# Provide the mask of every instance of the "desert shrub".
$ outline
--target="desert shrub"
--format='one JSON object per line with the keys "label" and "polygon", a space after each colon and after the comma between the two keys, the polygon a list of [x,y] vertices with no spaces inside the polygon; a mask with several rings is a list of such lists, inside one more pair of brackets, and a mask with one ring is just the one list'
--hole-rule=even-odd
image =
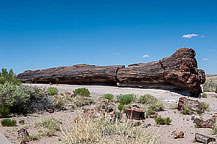
{"label": "desert shrub", "polygon": [[0,116],[5,117],[6,117],[10,114],[10,110],[9,107],[3,104],[0,104]]}
{"label": "desert shrub", "polygon": [[21,105],[21,104],[26,102],[30,97],[30,95],[26,89],[19,87],[18,87],[15,85],[11,83],[7,82],[4,82],[6,83],[0,85],[0,104],[8,105],[6,106],[12,107],[16,105]]}
{"label": "desert shrub", "polygon": [[194,110],[193,112],[191,105],[187,104],[188,105],[184,106],[183,110],[180,112],[185,115],[189,115],[194,114]]}
{"label": "desert shrub", "polygon": [[112,94],[106,94],[102,97],[111,101],[113,101],[114,97]]}
{"label": "desert shrub", "polygon": [[16,126],[16,120],[6,119],[5,119],[1,120],[2,127],[3,126]]}
{"label": "desert shrub", "polygon": [[163,125],[169,125],[172,121],[170,117],[162,118],[164,117],[159,116],[155,118],[155,120],[156,124]]}
{"label": "desert shrub", "polygon": [[79,89],[75,89],[73,92],[74,94],[82,96],[86,96],[86,97],[90,96],[90,93],[88,89],[86,88],[77,88]]}
{"label": "desert shrub", "polygon": [[211,77],[207,77],[205,83],[203,85],[203,91],[206,92],[215,92],[217,84],[217,76],[213,76]]}
{"label": "desert shrub", "polygon": [[70,100],[71,100],[70,97],[68,97],[64,95],[55,95],[53,100],[53,104],[55,108],[61,110],[65,110]]}
{"label": "desert shrub", "polygon": [[136,97],[134,94],[124,94],[126,95],[121,95],[117,96],[117,99],[119,103],[124,104],[122,105],[128,104],[134,101]]}
{"label": "desert shrub", "polygon": [[213,135],[217,135],[217,123],[216,123],[212,126],[211,130],[212,128],[212,133]]}
{"label": "desert shrub", "polygon": [[25,125],[25,121],[24,120],[20,120],[18,123],[23,125],[24,123]]}
{"label": "desert shrub", "polygon": [[202,93],[200,96],[200,98],[207,98],[207,94],[206,93]]}
{"label": "desert shrub", "polygon": [[205,103],[206,102],[201,102],[202,107],[203,105],[204,110],[209,111],[209,104]]}
{"label": "desert shrub", "polygon": [[88,97],[78,96],[79,97],[75,97],[74,100],[74,104],[76,107],[80,107],[93,104],[94,103],[93,99],[92,99]]}
{"label": "desert shrub", "polygon": [[118,105],[118,109],[120,112],[124,110],[125,108],[123,104],[121,103]]}
{"label": "desert shrub", "polygon": [[58,93],[58,89],[54,87],[51,87],[47,88],[47,94],[50,95],[57,95]]}
{"label": "desert shrub", "polygon": [[153,104],[158,102],[158,99],[153,96],[149,94],[147,94],[143,96],[140,96],[139,101],[140,103],[145,104]]}
{"label": "desert shrub", "polygon": [[53,104],[49,101],[51,101],[47,96],[45,91],[41,89],[33,87],[17,86],[11,83],[7,82],[3,83],[5,84],[0,84],[0,104],[7,105],[10,109],[12,113],[23,114],[31,113],[45,110],[45,106],[46,107]]}
{"label": "desert shrub", "polygon": [[145,94],[147,95],[141,96],[140,95],[139,102],[143,104],[147,104],[148,106],[148,111],[162,111],[164,110],[164,106],[163,103],[153,96],[149,94]]}
{"label": "desert shrub", "polygon": [[56,135],[54,134],[58,131],[60,131],[60,122],[57,120],[52,118],[50,119],[43,120],[34,124],[34,127],[39,129],[41,134],[41,136],[51,136]]}
{"label": "desert shrub", "polygon": [[0,72],[0,84],[5,84],[3,83],[8,82],[16,85],[20,85],[21,83],[21,81],[16,78],[16,73],[15,75],[13,71],[11,68],[8,72],[7,69],[4,69],[3,67],[2,72]]}
{"label": "desert shrub", "polygon": [[93,119],[89,118],[87,119],[83,119],[81,118],[80,120],[75,123],[74,123],[69,127],[62,129],[63,138],[62,139],[65,144],[76,144],[80,143],[85,144],[83,143],[93,144],[97,143],[124,144],[122,143],[129,144],[156,144],[159,142],[158,141],[157,137],[147,131],[145,128],[141,127],[133,127],[131,123],[127,121],[128,122],[122,122],[116,121],[115,123],[111,123],[110,120],[106,119]]}
{"label": "desert shrub", "polygon": [[159,101],[156,103],[151,104],[148,108],[149,109],[153,111],[164,111],[164,106],[162,102],[160,101]]}

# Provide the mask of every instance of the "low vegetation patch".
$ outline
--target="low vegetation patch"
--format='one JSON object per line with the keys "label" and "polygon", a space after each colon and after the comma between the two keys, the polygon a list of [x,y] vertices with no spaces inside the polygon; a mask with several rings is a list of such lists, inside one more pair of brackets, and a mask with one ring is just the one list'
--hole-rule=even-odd
{"label": "low vegetation patch", "polygon": [[79,143],[83,144],[87,143],[92,144],[98,143],[103,144],[101,143],[120,144],[126,143],[129,144],[154,144],[158,143],[158,139],[152,134],[148,133],[143,127],[133,127],[130,122],[124,122],[122,123],[118,121],[114,122],[116,123],[111,123],[109,120],[105,119],[94,119],[88,118],[87,120],[83,119],[81,119],[75,123],[72,124],[70,128],[62,129],[63,137],[63,143],[66,144],[72,144]]}
{"label": "low vegetation patch", "polygon": [[4,126],[13,127],[11,126],[16,126],[16,120],[7,119],[3,119],[2,121],[1,119],[1,125]]}
{"label": "low vegetation patch", "polygon": [[200,96],[200,98],[207,98],[207,94],[206,93],[202,93]]}
{"label": "low vegetation patch", "polygon": [[154,104],[158,102],[158,99],[153,96],[149,94],[147,94],[143,96],[140,96],[139,101],[140,103],[145,104]]}
{"label": "low vegetation patch", "polygon": [[129,104],[135,100],[136,96],[133,94],[124,94],[126,95],[121,95],[117,96],[117,101],[122,104],[124,105]]}
{"label": "low vegetation patch", "polygon": [[217,76],[210,76],[212,77],[207,77],[205,83],[203,85],[203,91],[206,92],[215,92],[216,91],[217,81]]}
{"label": "low vegetation patch", "polygon": [[147,94],[143,96],[140,96],[139,100],[139,104],[140,103],[147,105],[148,105],[146,112],[147,117],[148,116],[153,113],[155,112],[162,111],[164,110],[164,106],[163,103],[153,96],[149,94]]}
{"label": "low vegetation patch", "polygon": [[60,131],[60,122],[57,120],[52,118],[50,119],[44,120],[40,122],[35,123],[34,126],[35,128],[39,128],[40,130],[41,136],[54,136],[57,131]]}
{"label": "low vegetation patch", "polygon": [[121,102],[118,106],[118,110],[121,112],[125,110],[125,108],[123,104]]}
{"label": "low vegetation patch", "polygon": [[8,70],[3,68],[2,71],[1,73],[0,71],[0,84],[5,84],[3,83],[7,82],[11,83],[15,85],[20,85],[21,83],[21,81],[16,78],[16,74],[14,73],[12,69],[11,68],[8,72]]}
{"label": "low vegetation patch", "polygon": [[86,88],[80,88],[76,89],[72,92],[77,95],[89,97],[90,95],[90,93],[88,89]]}
{"label": "low vegetation patch", "polygon": [[114,100],[114,96],[111,94],[106,94],[102,97],[105,99],[109,99],[107,100],[113,101]]}
{"label": "low vegetation patch", "polygon": [[190,115],[194,114],[194,110],[193,112],[191,105],[188,104],[188,106],[187,104],[181,112],[181,114],[186,115]]}
{"label": "low vegetation patch", "polygon": [[6,117],[10,114],[10,110],[9,107],[3,104],[0,104],[0,116],[5,117]]}
{"label": "low vegetation patch", "polygon": [[205,111],[209,111],[209,104],[205,103],[206,102],[201,102],[201,104],[203,107]]}
{"label": "low vegetation patch", "polygon": [[172,121],[170,117],[162,118],[164,117],[159,116],[155,118],[155,120],[156,124],[163,125],[169,125]]}
{"label": "low vegetation patch", "polygon": [[213,135],[217,135],[217,123],[215,123],[212,128],[212,133]]}
{"label": "low vegetation patch", "polygon": [[54,87],[51,87],[47,88],[47,94],[50,95],[57,95],[58,93],[58,89]]}
{"label": "low vegetation patch", "polygon": [[19,123],[19,124],[24,125],[25,123],[25,121],[24,120],[20,120]]}

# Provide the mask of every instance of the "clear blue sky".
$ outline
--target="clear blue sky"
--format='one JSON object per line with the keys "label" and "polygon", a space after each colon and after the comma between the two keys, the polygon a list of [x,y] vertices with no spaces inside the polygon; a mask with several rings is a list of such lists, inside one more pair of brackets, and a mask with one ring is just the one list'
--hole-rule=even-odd
{"label": "clear blue sky", "polygon": [[177,49],[185,46],[196,50],[197,55],[198,67],[203,69],[210,74],[217,74],[217,0],[0,0],[0,68],[4,68],[13,69],[17,74],[26,70],[30,70],[61,66],[71,65],[84,63],[88,64],[103,65],[128,64],[144,62],[148,62],[166,57],[174,53]]}

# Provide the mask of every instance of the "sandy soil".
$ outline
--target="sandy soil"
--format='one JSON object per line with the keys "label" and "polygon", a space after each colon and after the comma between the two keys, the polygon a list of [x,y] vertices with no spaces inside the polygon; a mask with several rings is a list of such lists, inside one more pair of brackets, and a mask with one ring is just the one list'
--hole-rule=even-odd
{"label": "sandy soil", "polygon": [[[160,139],[160,144],[189,144],[193,143],[195,133],[199,133],[217,138],[216,136],[211,135],[211,129],[205,128],[195,128],[192,120],[191,119],[192,115],[184,115],[180,114],[177,110],[172,109],[173,106],[177,104],[178,100],[183,95],[172,92],[165,90],[150,89],[128,88],[124,88],[109,86],[80,85],[73,85],[59,84],[57,85],[51,85],[53,87],[57,87],[60,93],[68,91],[71,92],[77,88],[84,87],[89,89],[93,98],[96,99],[107,93],[110,93],[116,96],[120,94],[127,94],[131,93],[139,96],[146,94],[150,94],[163,101],[165,105],[165,111],[159,112],[159,115],[167,117],[171,117],[172,121],[171,125],[157,126],[154,121],[154,119],[149,118],[145,119],[145,123],[152,125],[146,129],[152,131],[156,131],[156,135],[158,135]],[[81,111],[77,110],[73,111],[68,110],[66,111],[55,112],[51,114],[48,113],[27,115],[27,117],[13,117],[13,119],[20,120],[25,120],[25,125],[18,124],[18,126],[14,128],[0,126],[0,129],[11,142],[15,144],[18,143],[17,138],[17,130],[27,125],[32,124],[43,119],[50,118],[54,118],[62,122],[62,125],[67,126]],[[217,98],[215,93],[207,93],[209,98],[202,98],[197,100],[205,102],[210,105],[210,111],[202,115],[205,120],[212,117],[213,113],[217,113]],[[43,138],[38,141],[30,142],[30,144],[61,144],[61,140],[60,142],[59,139],[61,135],[60,131],[57,136],[51,137],[47,137]],[[171,135],[174,130],[182,131],[185,133],[185,137],[181,139],[174,139],[172,135]],[[42,88],[52,87],[49,84],[31,84],[31,86],[36,86]],[[30,85],[29,83],[24,85]],[[191,99],[197,99],[196,97]]]}

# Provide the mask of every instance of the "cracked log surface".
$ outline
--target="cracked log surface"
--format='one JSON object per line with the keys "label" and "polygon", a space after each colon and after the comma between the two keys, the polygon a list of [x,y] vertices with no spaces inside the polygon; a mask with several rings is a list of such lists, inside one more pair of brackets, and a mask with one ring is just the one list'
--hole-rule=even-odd
{"label": "cracked log surface", "polygon": [[197,69],[197,62],[195,58],[196,53],[193,49],[185,48],[179,48],[174,54],[159,61],[144,63],[132,64],[125,68],[125,65],[109,66],[99,66],[82,64],[80,65],[69,66],[53,68],[31,71],[26,71],[18,75],[17,78],[24,82],[49,83],[58,83],[81,84],[117,84],[119,86],[135,87],[148,88],[155,88],[166,89],[174,91],[186,92],[187,95],[197,96],[201,93],[201,89],[200,85],[205,82],[205,73],[203,70]]}

